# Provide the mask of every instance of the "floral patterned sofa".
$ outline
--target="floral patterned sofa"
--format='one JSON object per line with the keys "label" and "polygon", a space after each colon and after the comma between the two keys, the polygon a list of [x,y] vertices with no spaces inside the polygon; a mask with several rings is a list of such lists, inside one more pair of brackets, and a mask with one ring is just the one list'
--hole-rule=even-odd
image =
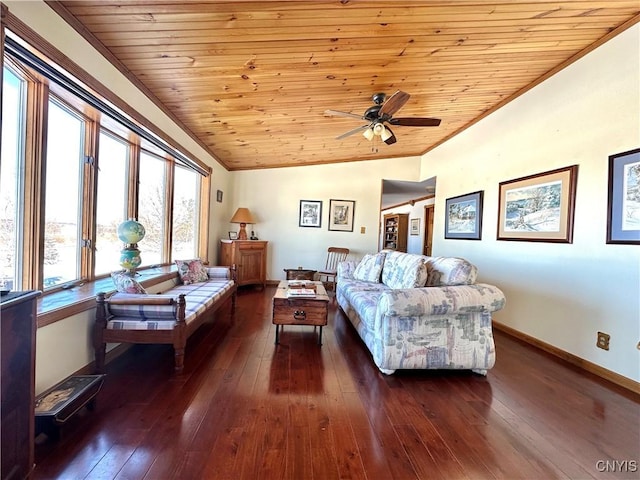
{"label": "floral patterned sofa", "polygon": [[381,372],[391,375],[397,369],[469,369],[484,376],[494,364],[496,358],[491,315],[505,306],[504,293],[495,286],[475,282],[477,277],[477,268],[466,260],[454,257],[430,257],[393,251],[382,251],[376,254],[367,254],[359,263],[353,260],[338,264],[336,295],[337,301],[372,354],[374,362]]}

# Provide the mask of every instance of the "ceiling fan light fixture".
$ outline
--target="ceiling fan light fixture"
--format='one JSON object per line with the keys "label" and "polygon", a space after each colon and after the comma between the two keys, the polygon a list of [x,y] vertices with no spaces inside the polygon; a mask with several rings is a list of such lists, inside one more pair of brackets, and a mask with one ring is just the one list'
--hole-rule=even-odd
{"label": "ceiling fan light fixture", "polygon": [[390,128],[386,127],[386,132],[388,132],[388,134],[385,139],[385,137],[381,137],[383,140],[385,144],[390,145],[395,144],[397,140],[393,132]]}
{"label": "ceiling fan light fixture", "polygon": [[385,128],[383,124],[381,123],[376,123],[373,127],[373,132],[374,134],[380,136],[384,134]]}
{"label": "ceiling fan light fixture", "polygon": [[383,125],[380,135],[382,140],[385,142],[390,139],[393,135],[390,130],[386,128]]}
{"label": "ceiling fan light fixture", "polygon": [[363,133],[363,135],[367,140],[372,141],[372,140],[374,137],[374,130],[371,128],[367,128]]}

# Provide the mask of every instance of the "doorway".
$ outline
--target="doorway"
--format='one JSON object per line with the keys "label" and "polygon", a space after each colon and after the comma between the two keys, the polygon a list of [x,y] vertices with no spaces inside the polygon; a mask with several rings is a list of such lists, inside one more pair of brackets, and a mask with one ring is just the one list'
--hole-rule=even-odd
{"label": "doorway", "polygon": [[424,206],[424,230],[423,241],[422,254],[426,256],[432,256],[433,231],[434,217],[434,204]]}

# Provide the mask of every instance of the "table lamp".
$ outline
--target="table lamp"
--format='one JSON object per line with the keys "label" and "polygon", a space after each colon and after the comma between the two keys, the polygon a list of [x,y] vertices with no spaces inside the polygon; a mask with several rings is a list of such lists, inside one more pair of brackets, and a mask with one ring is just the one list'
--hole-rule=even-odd
{"label": "table lamp", "polygon": [[116,230],[119,238],[125,245],[121,251],[120,264],[131,276],[135,275],[135,270],[141,263],[140,251],[137,244],[145,237],[145,230],[144,226],[131,217],[126,221],[121,223]]}
{"label": "table lamp", "polygon": [[252,224],[256,223],[250,211],[246,208],[238,208],[233,216],[230,221],[230,223],[239,223],[240,227],[237,238],[240,240],[247,240],[246,224]]}

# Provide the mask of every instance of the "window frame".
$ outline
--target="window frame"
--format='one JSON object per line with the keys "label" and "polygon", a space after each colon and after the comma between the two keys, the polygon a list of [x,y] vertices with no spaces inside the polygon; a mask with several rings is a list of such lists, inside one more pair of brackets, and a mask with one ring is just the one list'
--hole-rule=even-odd
{"label": "window frame", "polygon": [[[54,96],[83,115],[88,123],[85,129],[85,154],[89,160],[85,162],[82,174],[83,186],[81,202],[81,238],[89,241],[86,247],[81,247],[80,276],[78,280],[47,289],[38,301],[38,311],[43,317],[37,325],[49,324],[91,307],[84,295],[95,296],[93,285],[102,285],[109,274],[95,274],[95,253],[98,169],[95,160],[98,155],[100,130],[105,130],[129,145],[128,186],[127,214],[136,218],[138,206],[139,153],[144,149],[164,159],[167,185],[165,192],[165,210],[167,220],[163,242],[162,263],[158,279],[166,279],[174,269],[171,265],[171,249],[173,185],[173,171],[176,162],[198,172],[200,179],[197,238],[196,243],[199,256],[206,260],[208,253],[209,190],[211,183],[211,168],[202,162],[179,152],[175,157],[114,119],[107,116],[46,77],[7,53],[3,35],[2,64],[20,72],[20,76],[26,80],[26,121],[24,146],[23,203],[22,281],[19,287],[23,290],[43,290],[44,203],[43,186],[46,179],[45,156],[49,96]],[[57,68],[62,69],[91,89],[91,93],[114,105],[133,119],[133,123],[147,129],[172,148],[176,144],[171,138],[129,107],[92,77],[14,17],[2,5],[3,27],[17,27],[10,35],[35,52]]]}

